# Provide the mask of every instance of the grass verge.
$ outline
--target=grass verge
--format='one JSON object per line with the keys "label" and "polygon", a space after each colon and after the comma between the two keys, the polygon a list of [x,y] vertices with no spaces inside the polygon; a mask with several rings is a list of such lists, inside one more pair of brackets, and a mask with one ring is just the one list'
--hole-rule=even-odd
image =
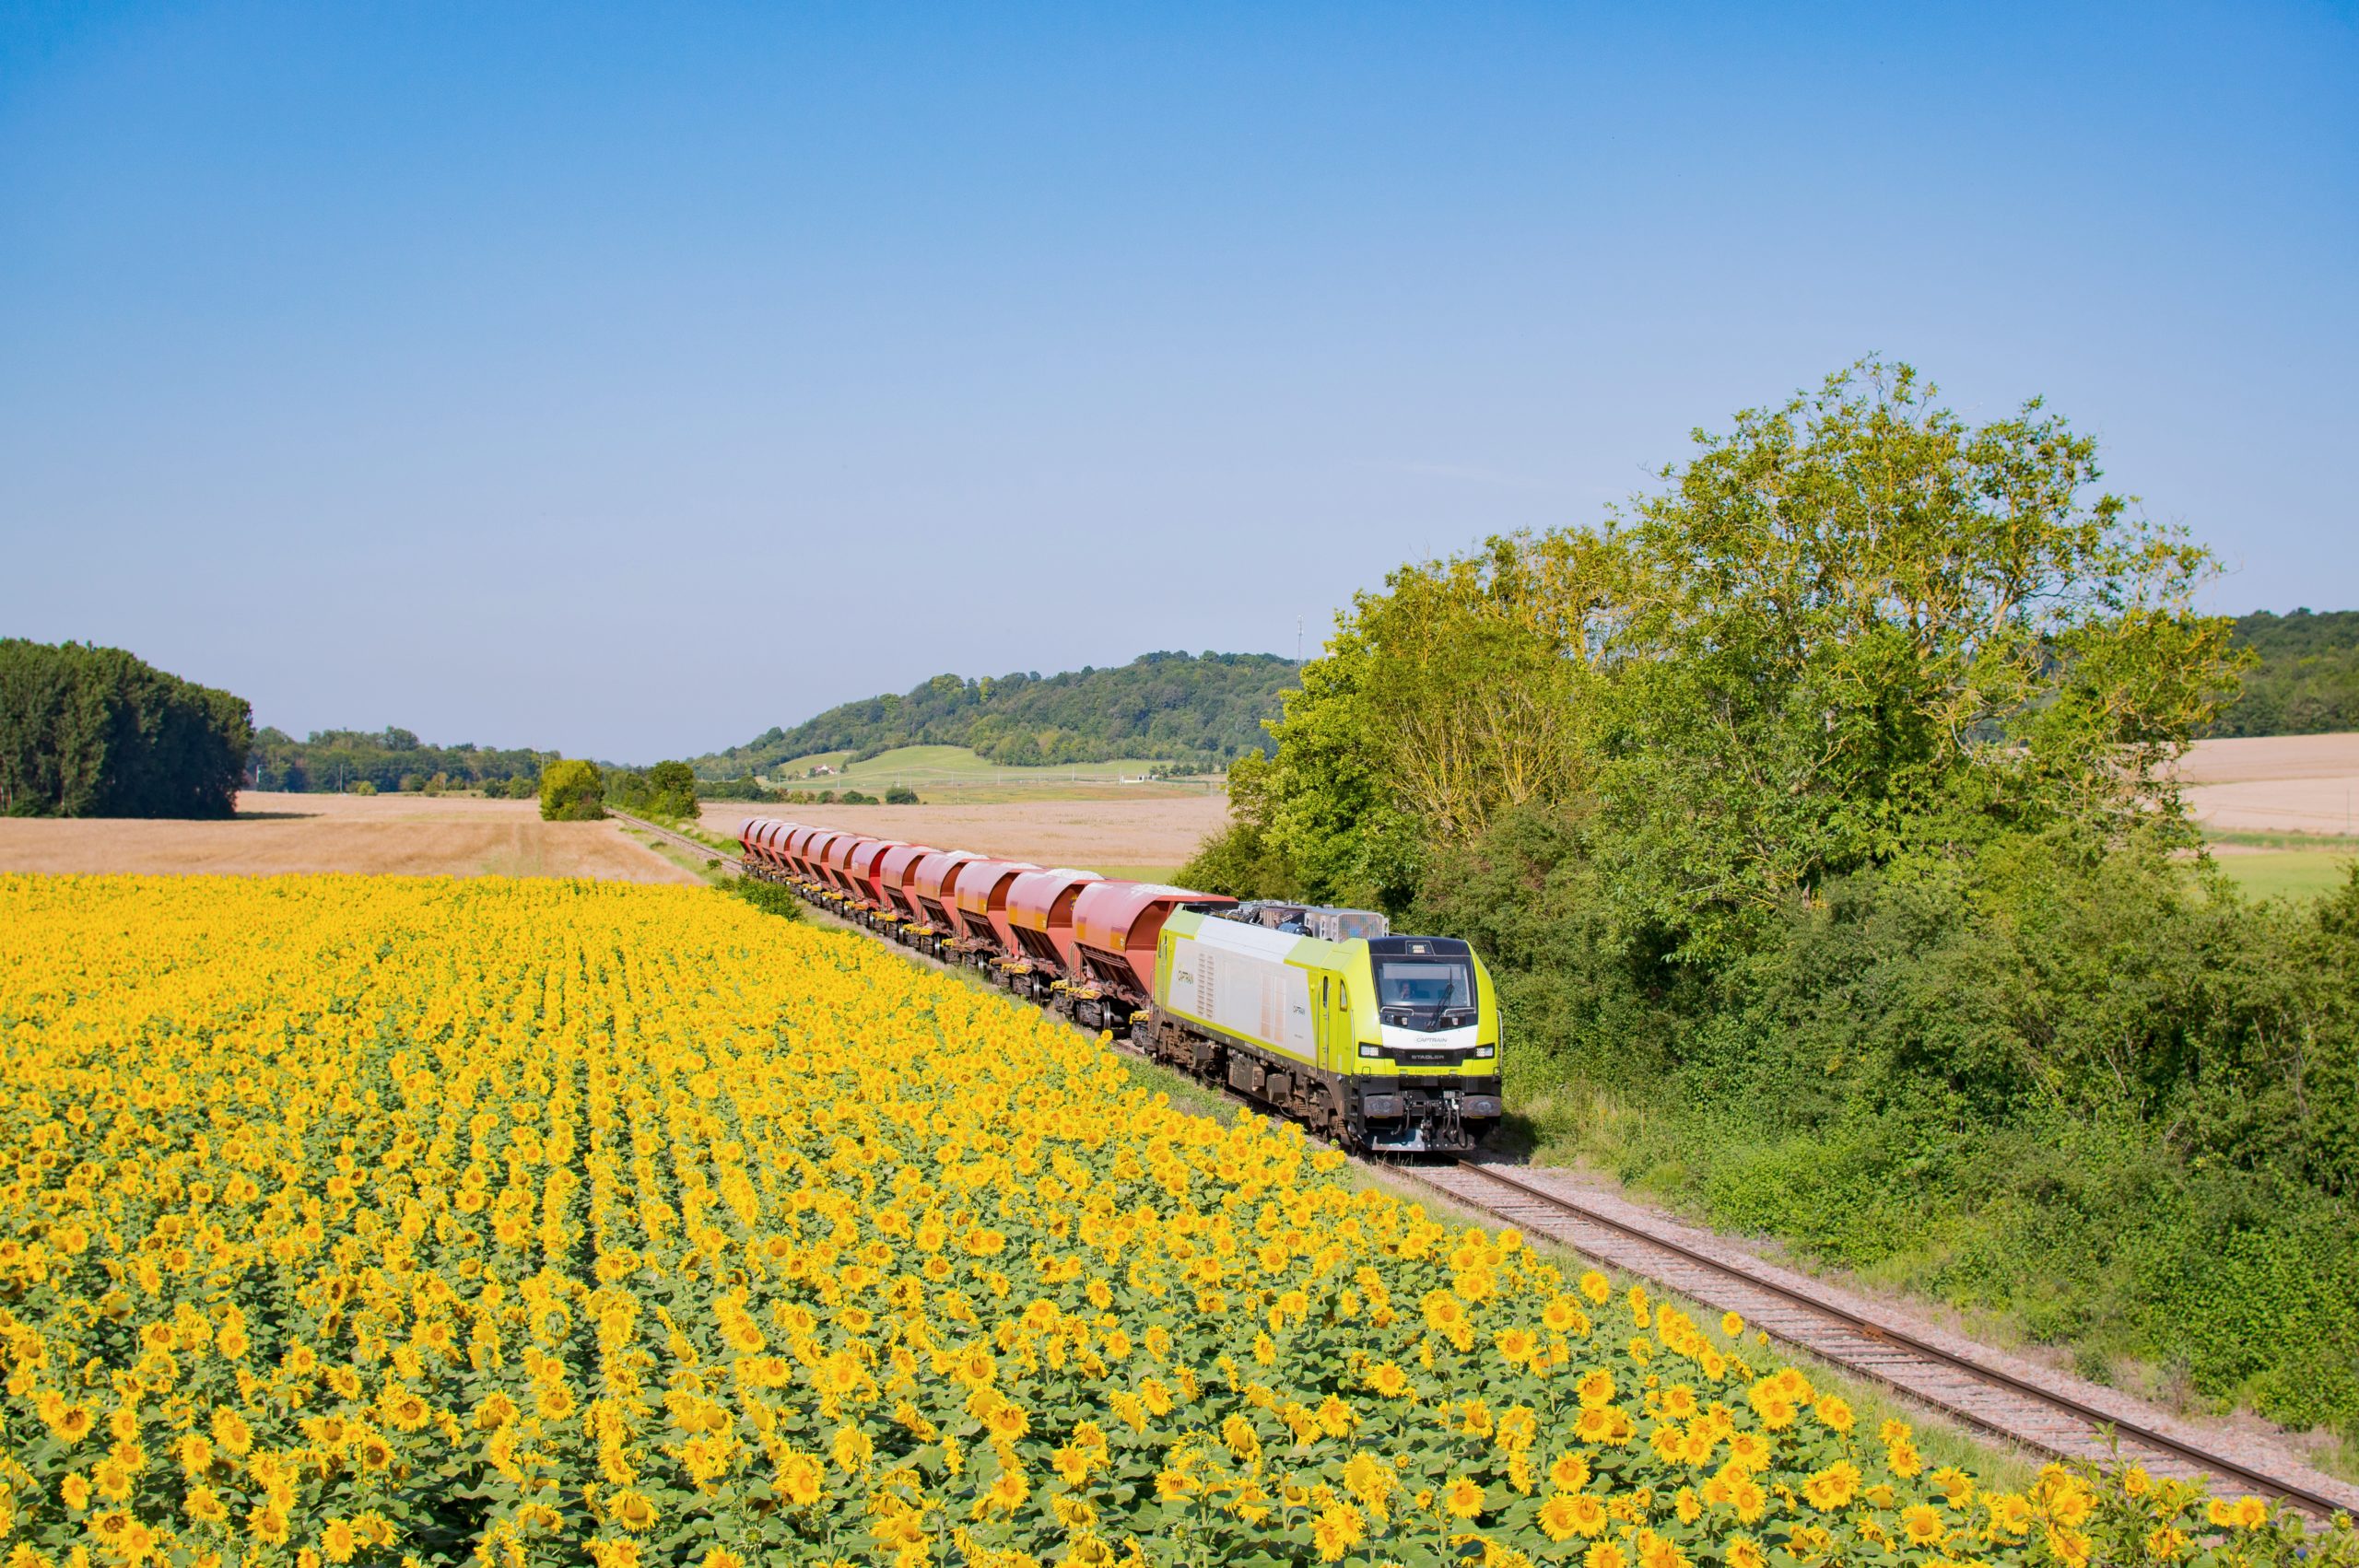
{"label": "grass verge", "polygon": [[2266,849],[2216,858],[2220,869],[2247,895],[2256,898],[2284,897],[2295,899],[2316,898],[2330,893],[2342,884],[2358,848],[2347,847],[2337,849]]}
{"label": "grass verge", "polygon": [[[2172,1187],[2165,1173],[2117,1149],[1993,1145],[1949,1177],[1977,1192],[1976,1198],[1898,1166],[1856,1137],[1775,1139],[1697,1116],[1656,1110],[1592,1082],[1563,1082],[1527,1096],[1511,1094],[1511,1144],[1535,1164],[1578,1168],[1722,1235],[1779,1237],[1772,1259],[1787,1267],[1931,1313],[1968,1339],[2053,1363],[2189,1418],[2250,1420],[2269,1387],[2264,1373],[2205,1380],[2139,1306],[2154,1295],[2150,1276],[2173,1255],[2154,1245],[2154,1234],[2201,1225],[2218,1198],[2206,1187]],[[2250,1298],[2258,1313],[2287,1299],[2329,1302],[2330,1260],[2288,1287],[2306,1258],[2343,1234],[2326,1216],[2277,1215],[2284,1249],[2256,1254],[2274,1293],[2253,1288],[2239,1258],[2218,1257],[2185,1288]],[[2326,1422],[2306,1429],[2280,1426],[2287,1449],[2323,1472],[2359,1481],[2359,1445]],[[2278,1327],[2288,1339],[2316,1325],[2287,1321]],[[2293,1241],[2323,1235],[2305,1252]]]}
{"label": "grass verge", "polygon": [[668,861],[690,872],[708,883],[716,885],[731,880],[726,859],[719,856],[698,856],[672,840],[648,831],[625,826],[620,829],[624,835],[651,850]]}

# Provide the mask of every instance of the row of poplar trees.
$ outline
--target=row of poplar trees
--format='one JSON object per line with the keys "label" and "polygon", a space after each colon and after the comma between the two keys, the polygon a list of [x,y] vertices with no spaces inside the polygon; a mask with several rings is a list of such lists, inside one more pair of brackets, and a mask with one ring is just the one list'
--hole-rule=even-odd
{"label": "row of poplar trees", "polygon": [[250,703],[229,692],[194,684],[156,668],[125,650],[76,643],[52,645],[0,638],[0,815],[224,818],[233,813],[254,732]]}

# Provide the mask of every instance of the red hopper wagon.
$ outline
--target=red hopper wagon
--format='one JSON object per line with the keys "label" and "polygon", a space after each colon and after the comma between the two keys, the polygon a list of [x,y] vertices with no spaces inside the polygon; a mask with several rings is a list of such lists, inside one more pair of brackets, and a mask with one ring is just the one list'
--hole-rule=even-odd
{"label": "red hopper wagon", "polygon": [[821,852],[817,866],[822,881],[837,898],[849,900],[854,897],[849,862],[852,854],[875,842],[873,838],[844,832],[827,841]]}
{"label": "red hopper wagon", "polygon": [[1096,872],[1062,868],[1023,873],[1015,879],[1007,898],[1008,921],[1021,951],[1017,958],[1000,966],[1011,985],[1026,990],[1044,991],[1069,973],[1074,964],[1072,925],[1074,906],[1083,886],[1104,880]]}
{"label": "red hopper wagon", "polygon": [[1074,904],[1072,930],[1074,959],[1068,966],[1068,990],[1081,1022],[1102,1026],[1118,1007],[1121,1017],[1151,1004],[1159,933],[1169,917],[1183,907],[1203,912],[1235,907],[1236,899],[1160,884],[1102,881],[1080,888]]}
{"label": "red hopper wagon", "polygon": [[844,863],[844,880],[849,892],[864,915],[880,914],[886,907],[880,882],[881,866],[886,853],[900,846],[900,841],[880,838],[870,838],[860,842],[852,848]]}
{"label": "red hopper wagon", "polygon": [[937,852],[930,846],[897,843],[879,859],[875,871],[882,919],[894,922],[921,922],[912,885],[920,862]]}
{"label": "red hopper wagon", "polygon": [[959,949],[979,963],[1021,957],[1023,951],[1011,922],[1008,899],[1016,878],[1043,869],[1028,862],[980,859],[961,869],[955,892]]}
{"label": "red hopper wagon", "polygon": [[917,864],[909,888],[916,905],[916,929],[906,933],[904,937],[933,944],[955,939],[958,933],[955,915],[955,888],[968,867],[978,862],[980,858],[969,851],[937,851],[925,856]]}

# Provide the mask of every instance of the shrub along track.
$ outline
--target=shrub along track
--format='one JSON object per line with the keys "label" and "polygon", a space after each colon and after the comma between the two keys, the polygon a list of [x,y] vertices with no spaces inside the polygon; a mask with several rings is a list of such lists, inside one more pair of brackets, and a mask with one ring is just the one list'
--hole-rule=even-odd
{"label": "shrub along track", "polygon": [[[1477,1158],[1448,1165],[1361,1160],[1371,1170],[1415,1181],[1463,1207],[1566,1246],[1601,1263],[1649,1281],[1718,1312],[1734,1311],[1768,1335],[1967,1425],[2049,1457],[2105,1465],[2139,1464],[2155,1477],[2211,1478],[2217,1490],[2249,1492],[2280,1500],[2318,1518],[2359,1510],[2359,1489],[2289,1461],[2271,1445],[2178,1429],[2167,1418],[2126,1396],[2036,1367],[2008,1363],[1986,1347],[1902,1323],[1815,1280],[1770,1266],[1723,1242],[1611,1199],[1575,1190],[1544,1171]],[[621,819],[710,857],[710,848],[635,817]],[[947,969],[938,959],[895,944],[914,961]],[[1267,1109],[1216,1084],[1209,1086],[1257,1111]],[[1124,1054],[1142,1055],[1125,1042],[1116,1042]]]}

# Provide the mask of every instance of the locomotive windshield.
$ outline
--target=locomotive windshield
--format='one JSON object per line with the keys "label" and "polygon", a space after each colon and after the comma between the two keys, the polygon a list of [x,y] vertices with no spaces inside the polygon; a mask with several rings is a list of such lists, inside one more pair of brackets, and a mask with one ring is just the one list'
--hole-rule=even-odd
{"label": "locomotive windshield", "polygon": [[1380,1009],[1403,1010],[1423,1013],[1473,1008],[1474,989],[1471,967],[1465,960],[1442,957],[1388,958],[1378,964],[1376,976]]}

